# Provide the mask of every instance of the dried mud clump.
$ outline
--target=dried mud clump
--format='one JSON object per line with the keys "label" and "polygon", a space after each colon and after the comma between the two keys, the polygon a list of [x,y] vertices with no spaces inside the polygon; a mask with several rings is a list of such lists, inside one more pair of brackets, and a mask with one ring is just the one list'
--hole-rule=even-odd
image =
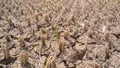
{"label": "dried mud clump", "polygon": [[120,0],[8,0],[10,1],[5,0],[1,0],[0,3],[0,68],[120,68],[120,15]]}

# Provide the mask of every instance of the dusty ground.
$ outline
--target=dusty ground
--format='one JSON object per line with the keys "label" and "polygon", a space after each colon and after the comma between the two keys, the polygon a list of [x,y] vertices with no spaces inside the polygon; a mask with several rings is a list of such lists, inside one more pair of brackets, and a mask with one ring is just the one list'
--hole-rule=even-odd
{"label": "dusty ground", "polygon": [[120,0],[0,0],[0,64],[0,68],[4,68],[2,67],[9,68],[120,68]]}

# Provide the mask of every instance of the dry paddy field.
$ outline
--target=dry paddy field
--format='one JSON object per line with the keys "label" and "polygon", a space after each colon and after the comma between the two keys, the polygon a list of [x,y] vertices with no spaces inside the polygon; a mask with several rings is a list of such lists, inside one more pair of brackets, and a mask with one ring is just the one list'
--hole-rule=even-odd
{"label": "dry paddy field", "polygon": [[120,0],[0,0],[0,68],[120,68]]}

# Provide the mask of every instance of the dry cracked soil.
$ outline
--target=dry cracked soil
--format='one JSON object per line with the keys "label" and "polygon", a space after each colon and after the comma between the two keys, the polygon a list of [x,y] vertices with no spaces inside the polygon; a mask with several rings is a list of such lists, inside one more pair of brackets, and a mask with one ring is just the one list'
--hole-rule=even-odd
{"label": "dry cracked soil", "polygon": [[120,0],[0,0],[0,68],[120,68]]}

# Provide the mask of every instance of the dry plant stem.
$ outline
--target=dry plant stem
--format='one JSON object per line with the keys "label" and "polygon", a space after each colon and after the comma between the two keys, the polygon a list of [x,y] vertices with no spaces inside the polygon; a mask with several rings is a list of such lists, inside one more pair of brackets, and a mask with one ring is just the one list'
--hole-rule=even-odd
{"label": "dry plant stem", "polygon": [[24,66],[27,62],[28,64],[28,52],[24,50],[22,51],[21,52],[19,58],[20,61],[22,66]]}
{"label": "dry plant stem", "polygon": [[30,17],[26,17],[26,22],[27,20],[28,26],[32,27],[31,26],[31,21]]}
{"label": "dry plant stem", "polygon": [[56,19],[56,23],[57,21],[58,23],[62,20],[62,16],[65,11],[65,8],[63,8],[63,9]]}
{"label": "dry plant stem", "polygon": [[20,34],[24,34],[23,33],[24,29],[23,31],[23,26],[19,24],[17,24],[18,28],[20,32]]}
{"label": "dry plant stem", "polygon": [[54,22],[51,22],[52,31],[54,28]]}
{"label": "dry plant stem", "polygon": [[74,14],[70,14],[70,15],[67,19],[66,21],[70,24],[68,25],[71,25],[71,21],[73,20],[74,16]]}
{"label": "dry plant stem", "polygon": [[104,25],[103,30],[104,39],[107,41],[109,37],[109,33],[110,34],[107,28],[107,26],[105,26]]}
{"label": "dry plant stem", "polygon": [[45,29],[42,29],[42,33],[45,34],[46,34],[46,33]]}
{"label": "dry plant stem", "polygon": [[49,29],[47,29],[45,30],[46,38],[48,41],[49,39]]}
{"label": "dry plant stem", "polygon": [[105,25],[107,30],[111,29],[110,28],[110,24],[109,19],[107,20],[106,21]]}
{"label": "dry plant stem", "polygon": [[0,13],[0,20],[2,20],[2,15]]}
{"label": "dry plant stem", "polygon": [[88,36],[84,37],[86,38],[85,41],[85,50],[87,50],[88,40]]}
{"label": "dry plant stem", "polygon": [[9,41],[10,43],[10,36],[7,34],[4,35],[4,36],[8,43]]}
{"label": "dry plant stem", "polygon": [[60,14],[59,15],[56,19],[56,23],[57,21],[59,23],[61,20],[62,13]]}
{"label": "dry plant stem", "polygon": [[41,35],[41,40],[42,48],[46,48],[47,47],[45,42],[45,38],[46,39],[44,34]]}
{"label": "dry plant stem", "polygon": [[53,57],[48,58],[45,65],[45,68],[56,68],[56,62],[55,64],[56,59],[57,58],[53,56]]}
{"label": "dry plant stem", "polygon": [[7,20],[10,26],[12,26],[13,22],[12,24],[12,20],[9,16]]}
{"label": "dry plant stem", "polygon": [[107,31],[105,31],[104,34],[105,41],[109,41],[108,40],[110,33]]}
{"label": "dry plant stem", "polygon": [[49,38],[48,34],[49,36],[49,28],[47,29],[43,28],[45,29],[42,29],[42,34],[44,34],[46,39],[48,40]]}
{"label": "dry plant stem", "polygon": [[47,21],[48,23],[51,13],[52,12],[49,12],[44,15],[45,21]]}
{"label": "dry plant stem", "polygon": [[2,46],[2,50],[4,55],[4,59],[7,59],[9,56],[9,49],[7,45],[3,45],[5,46]]}
{"label": "dry plant stem", "polygon": [[59,45],[58,43],[59,47],[60,53],[64,51],[65,47],[64,39],[62,38],[64,38],[63,36],[60,40],[59,38]]}
{"label": "dry plant stem", "polygon": [[79,21],[76,23],[78,28],[80,27],[80,23],[79,25],[80,22]]}
{"label": "dry plant stem", "polygon": [[93,68],[100,68],[100,65],[94,61],[93,64]]}
{"label": "dry plant stem", "polygon": [[23,36],[20,36],[18,39],[20,46],[24,45],[25,44],[25,40],[24,40]]}
{"label": "dry plant stem", "polygon": [[108,20],[107,20],[103,29],[103,32],[105,40],[107,41],[109,37],[109,33],[110,34],[108,30],[108,24],[109,24]]}
{"label": "dry plant stem", "polygon": [[83,52],[85,53],[83,59],[84,60],[85,60],[87,52],[87,48],[88,42],[88,36],[84,37],[87,38],[85,40],[85,44],[83,48]]}
{"label": "dry plant stem", "polygon": [[87,33],[88,37],[92,37],[93,32],[92,28],[93,30],[92,26],[88,29]]}
{"label": "dry plant stem", "polygon": [[69,31],[65,31],[67,32],[64,32],[64,37],[66,40],[69,35]]}
{"label": "dry plant stem", "polygon": [[30,33],[33,35],[31,36],[35,36],[35,32],[34,28],[31,28]]}
{"label": "dry plant stem", "polygon": [[54,34],[57,39],[58,42],[59,34],[59,30],[58,25],[54,30]]}
{"label": "dry plant stem", "polygon": [[40,27],[39,21],[40,23],[39,14],[37,12],[35,15],[36,23],[35,21],[37,28],[38,31],[39,29],[39,25]]}
{"label": "dry plant stem", "polygon": [[11,17],[8,17],[7,20],[9,25],[9,29],[15,28],[15,26],[13,22]]}
{"label": "dry plant stem", "polygon": [[39,14],[35,14],[36,23],[38,26],[39,18]]}
{"label": "dry plant stem", "polygon": [[106,57],[108,60],[110,56],[109,55],[109,49],[110,47],[108,43],[106,43],[105,46]]}

